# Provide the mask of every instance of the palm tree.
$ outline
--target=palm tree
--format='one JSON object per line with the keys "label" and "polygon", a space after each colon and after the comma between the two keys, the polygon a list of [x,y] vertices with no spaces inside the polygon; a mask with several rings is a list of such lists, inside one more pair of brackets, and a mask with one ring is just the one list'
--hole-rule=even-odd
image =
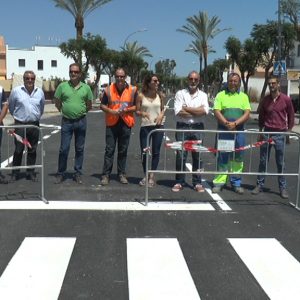
{"label": "palm tree", "polygon": [[185,33],[192,36],[196,45],[200,47],[204,62],[204,86],[206,92],[207,90],[207,67],[208,53],[212,50],[209,45],[209,41],[213,38],[220,33],[230,29],[221,29],[217,28],[217,27],[221,21],[218,16],[214,16],[210,19],[207,13],[199,11],[199,14],[194,16],[186,18],[187,24],[182,26],[179,30],[178,28],[177,31]]}
{"label": "palm tree", "polygon": [[123,67],[127,70],[129,75],[131,76],[134,83],[138,82],[141,69],[145,67],[145,63],[144,58],[147,57],[152,57],[151,53],[150,52],[147,48],[143,46],[139,46],[137,41],[132,42],[134,43],[127,42],[122,48],[121,46],[122,52],[121,52],[123,59]]}
{"label": "palm tree", "polygon": [[121,49],[129,54],[130,54],[131,57],[137,57],[141,58],[148,57],[152,57],[151,53],[150,52],[147,48],[143,46],[139,46],[137,41],[135,41],[132,43],[129,42],[125,43],[124,47],[121,47]]}
{"label": "palm tree", "polygon": [[[185,52],[190,52],[198,56],[199,60],[199,71],[200,75],[202,72],[203,58],[203,54],[201,44],[199,40],[194,40],[196,41],[191,41],[193,42],[189,45],[188,49],[185,50]],[[215,52],[209,45],[208,52],[209,53],[215,53]]]}
{"label": "palm tree", "polygon": [[78,39],[82,38],[83,34],[84,22],[84,18],[90,13],[99,7],[111,1],[112,0],[53,0],[56,5],[55,6],[63,9],[71,13],[75,20],[76,36],[77,40]]}

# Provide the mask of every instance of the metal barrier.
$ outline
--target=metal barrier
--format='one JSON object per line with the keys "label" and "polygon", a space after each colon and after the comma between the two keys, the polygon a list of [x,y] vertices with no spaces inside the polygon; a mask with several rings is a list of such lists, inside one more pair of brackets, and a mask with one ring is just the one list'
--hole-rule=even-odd
{"label": "metal barrier", "polygon": [[[254,175],[277,176],[281,175],[288,176],[296,176],[297,180],[296,203],[289,202],[299,210],[300,168],[300,157],[297,156],[298,161],[293,163],[294,169],[289,172],[284,172],[286,166],[285,165],[281,174],[273,171],[275,165],[269,165],[268,159],[266,165],[266,173],[258,173],[258,159],[253,167],[253,157],[255,152],[262,144],[267,143],[269,148],[273,142],[270,136],[280,134],[297,141],[297,149],[296,153],[300,153],[300,135],[295,132],[260,132],[256,130],[234,131],[202,130],[189,130],[167,129],[155,129],[148,134],[147,139],[147,146],[143,153],[146,155],[146,178],[148,178],[150,173],[157,174],[208,174],[213,175],[224,174],[229,175],[236,174],[235,172],[218,170],[218,158],[220,153],[225,152],[231,152],[233,156],[242,151],[244,154],[244,170],[238,175]],[[169,148],[178,151],[191,151],[199,153],[199,162],[203,160],[204,168],[199,167],[196,171],[186,171],[182,161],[180,171],[176,171],[175,162],[173,165],[174,168],[167,168],[167,152]],[[149,169],[150,149],[150,142],[151,136],[156,132],[164,132],[164,149],[164,153],[161,157],[161,162],[156,170]],[[231,134],[235,137],[236,133],[244,133],[246,140],[245,147],[235,148],[234,144],[225,142],[221,143],[216,142],[223,139],[218,137],[222,134]],[[183,142],[167,142],[167,133],[175,134],[177,132],[183,133]],[[184,135],[189,133],[200,133],[203,138],[201,141],[185,141]],[[145,205],[148,205],[149,197],[149,187],[148,180],[146,180],[145,189]],[[269,136],[265,142],[257,142],[257,137],[262,134]],[[205,155],[210,160],[211,164],[206,164],[206,160],[201,158]],[[286,157],[286,144],[284,144],[284,157]],[[271,153],[270,157],[273,161]]]}
{"label": "metal barrier", "polygon": [[[41,126],[40,127],[33,125],[11,125],[7,126],[0,126],[0,130],[3,130],[3,133],[7,132],[12,138],[7,140],[7,144],[6,151],[7,161],[6,166],[2,167],[1,161],[0,164],[0,171],[7,170],[25,170],[29,168],[39,169],[41,178],[39,182],[40,182],[40,193],[39,197],[44,203],[49,204],[45,197],[44,172],[44,146],[43,131],[51,129],[58,129],[61,127],[53,126],[49,126],[45,127]],[[30,128],[34,128],[39,130],[39,139],[38,143],[40,146],[39,152],[37,149],[37,161],[39,157],[40,162],[39,164],[31,165],[27,165],[27,156],[28,152],[27,150],[30,144],[27,140],[27,136],[26,132]],[[12,160],[12,155],[14,151],[14,142],[15,138],[19,142],[24,144],[23,161],[23,165],[19,166],[11,166]],[[15,128],[24,128],[24,138],[14,132]],[[3,157],[3,144],[2,146],[1,153]]]}

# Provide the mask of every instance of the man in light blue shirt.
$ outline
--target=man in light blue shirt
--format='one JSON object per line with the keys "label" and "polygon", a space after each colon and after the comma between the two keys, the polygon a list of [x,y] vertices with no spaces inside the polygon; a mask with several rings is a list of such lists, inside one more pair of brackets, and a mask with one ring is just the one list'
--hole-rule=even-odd
{"label": "man in light blue shirt", "polygon": [[[33,71],[25,71],[23,78],[24,84],[13,89],[9,97],[9,110],[14,119],[16,125],[30,125],[39,126],[39,122],[44,110],[45,97],[42,89],[35,87],[35,75]],[[32,127],[26,129],[22,128],[16,128],[14,133],[24,138],[25,135],[31,146],[28,148],[27,161],[27,165],[35,165],[36,159],[36,151],[39,139],[39,129]],[[13,166],[20,166],[22,162],[22,158],[24,147],[23,143],[15,139],[15,149],[13,157]],[[37,181],[36,175],[33,168],[28,168],[26,174],[26,178],[33,181]],[[20,177],[20,170],[15,169],[12,173],[12,181],[18,180]]]}
{"label": "man in light blue shirt", "polygon": [[[0,86],[0,126],[3,125],[3,119],[4,119],[6,115],[8,110],[8,106],[4,90],[2,86]],[[3,176],[0,169],[0,184],[6,184],[9,182],[5,179],[4,174]],[[1,152],[2,134],[2,128],[0,128],[0,165],[1,163]]]}

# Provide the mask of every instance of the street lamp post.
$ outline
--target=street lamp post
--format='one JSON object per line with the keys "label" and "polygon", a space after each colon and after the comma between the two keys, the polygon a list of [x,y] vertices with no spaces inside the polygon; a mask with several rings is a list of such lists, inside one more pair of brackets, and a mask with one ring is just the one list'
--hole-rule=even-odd
{"label": "street lamp post", "polygon": [[123,48],[125,48],[125,46],[129,38],[133,35],[137,33],[142,32],[148,31],[148,30],[147,28],[143,28],[141,29],[140,29],[129,34],[125,39],[123,44]]}

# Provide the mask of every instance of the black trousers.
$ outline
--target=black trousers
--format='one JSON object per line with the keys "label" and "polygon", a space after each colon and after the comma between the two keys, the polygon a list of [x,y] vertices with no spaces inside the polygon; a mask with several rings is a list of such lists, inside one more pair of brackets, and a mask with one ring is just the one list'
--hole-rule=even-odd
{"label": "black trousers", "polygon": [[[24,138],[25,136],[31,145],[31,148],[28,147],[27,160],[27,165],[35,165],[36,161],[36,152],[38,144],[39,138],[39,129],[35,128],[31,127],[33,128],[15,128],[15,133]],[[22,162],[22,158],[25,145],[15,139],[14,144],[15,142],[15,149],[13,157],[13,161],[12,165],[15,166],[21,166]],[[15,120],[15,125],[32,125],[39,126],[39,122],[38,121],[34,122],[27,122],[25,123]],[[28,169],[27,168],[27,172],[32,172],[35,170],[32,168]],[[13,173],[17,173],[21,170],[14,170]]]}

